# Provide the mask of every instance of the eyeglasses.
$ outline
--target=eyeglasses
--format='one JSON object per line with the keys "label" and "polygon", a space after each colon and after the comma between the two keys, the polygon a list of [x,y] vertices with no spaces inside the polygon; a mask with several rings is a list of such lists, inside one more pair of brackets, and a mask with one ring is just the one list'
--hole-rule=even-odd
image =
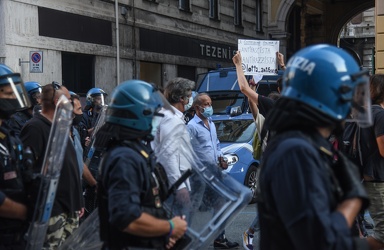
{"label": "eyeglasses", "polygon": [[54,103],[55,93],[56,95],[56,90],[62,89],[61,88],[62,84],[59,83],[55,81],[54,81],[51,83],[54,91],[52,97],[52,103]]}

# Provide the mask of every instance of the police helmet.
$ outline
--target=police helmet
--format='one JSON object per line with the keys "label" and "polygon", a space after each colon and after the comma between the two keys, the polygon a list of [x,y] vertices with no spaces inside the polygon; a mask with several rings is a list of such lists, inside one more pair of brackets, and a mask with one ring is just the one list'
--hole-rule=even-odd
{"label": "police helmet", "polygon": [[95,105],[94,97],[101,96],[102,100],[101,101],[101,106],[103,106],[105,105],[104,101],[104,97],[107,96],[107,93],[103,90],[100,88],[92,88],[87,92],[86,97],[86,105],[92,107]]}
{"label": "police helmet", "polygon": [[34,81],[24,82],[24,86],[27,92],[32,105],[32,107],[39,103],[35,100],[39,97],[36,95],[40,95],[42,91],[42,89],[41,85],[37,82]]}
{"label": "police helmet", "polygon": [[9,117],[9,116],[17,111],[30,107],[30,101],[26,90],[22,81],[21,77],[19,73],[15,73],[7,66],[3,64],[0,64],[0,114],[1,118],[5,119]]}
{"label": "police helmet", "polygon": [[109,123],[122,126],[137,131],[150,133],[152,128],[152,121],[155,116],[159,115],[158,111],[164,106],[165,100],[161,93],[152,85],[146,82],[139,80],[129,80],[122,83],[117,87],[115,89],[112,94],[110,103],[108,106],[106,116],[106,122]]}
{"label": "police helmet", "polygon": [[299,51],[290,58],[283,76],[283,86],[282,97],[295,100],[305,104],[312,108],[316,112],[329,118],[336,124],[345,119],[352,113],[356,121],[363,123],[369,122],[370,116],[370,107],[368,77],[368,71],[362,71],[357,63],[352,56],[345,51],[341,49],[331,45],[320,44],[307,47]]}

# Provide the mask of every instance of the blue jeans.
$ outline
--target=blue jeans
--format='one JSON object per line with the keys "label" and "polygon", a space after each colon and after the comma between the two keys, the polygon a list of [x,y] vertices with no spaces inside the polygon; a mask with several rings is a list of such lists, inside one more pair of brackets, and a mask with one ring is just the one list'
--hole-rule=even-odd
{"label": "blue jeans", "polygon": [[250,229],[251,227],[254,231],[255,232],[259,232],[260,230],[259,216],[258,214],[257,205],[256,208],[256,215],[253,221],[250,226]]}

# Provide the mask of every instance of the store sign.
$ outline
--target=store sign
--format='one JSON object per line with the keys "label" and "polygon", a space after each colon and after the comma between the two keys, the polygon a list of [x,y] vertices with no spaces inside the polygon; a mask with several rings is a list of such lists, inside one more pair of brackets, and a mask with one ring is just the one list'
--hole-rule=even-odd
{"label": "store sign", "polygon": [[232,56],[236,53],[237,49],[236,45],[231,45],[211,42],[193,38],[146,29],[140,28],[140,50],[145,51],[187,57],[205,59],[219,61],[232,62]]}

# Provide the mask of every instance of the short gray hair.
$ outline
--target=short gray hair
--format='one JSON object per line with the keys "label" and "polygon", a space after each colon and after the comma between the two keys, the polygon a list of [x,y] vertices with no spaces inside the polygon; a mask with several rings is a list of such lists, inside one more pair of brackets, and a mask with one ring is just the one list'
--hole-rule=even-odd
{"label": "short gray hair", "polygon": [[174,103],[178,103],[181,97],[182,98],[188,96],[189,92],[195,89],[195,82],[185,78],[177,77],[177,78],[170,80],[164,90],[164,94],[169,103],[173,104]]}

